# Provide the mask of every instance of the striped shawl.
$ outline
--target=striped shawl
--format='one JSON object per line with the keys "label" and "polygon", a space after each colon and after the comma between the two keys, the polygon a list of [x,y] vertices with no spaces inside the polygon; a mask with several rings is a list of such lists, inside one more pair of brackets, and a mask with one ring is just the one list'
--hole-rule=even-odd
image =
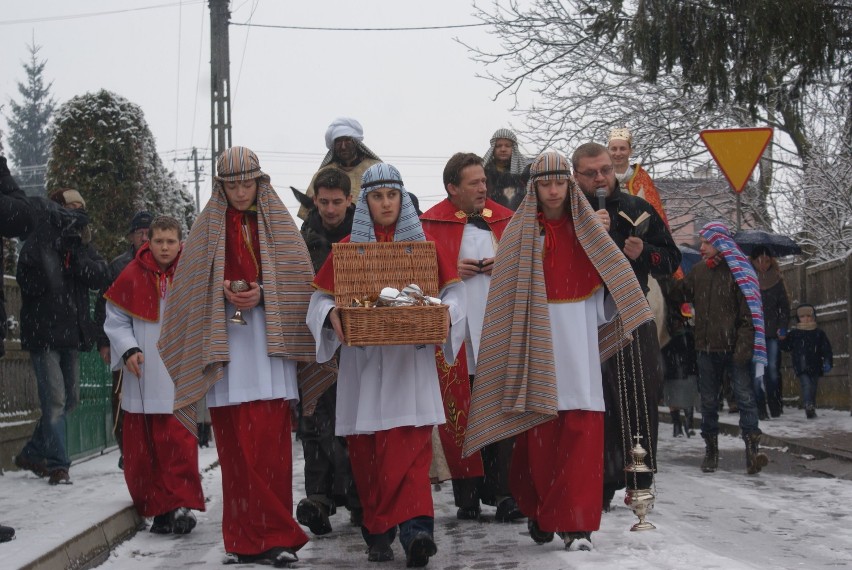
{"label": "striped shawl", "polygon": [[[189,429],[195,433],[195,403],[205,396],[210,387],[223,377],[223,368],[230,360],[224,295],[222,290],[225,254],[225,213],[228,205],[222,183],[216,180],[212,197],[193,226],[183,250],[181,261],[177,269],[163,321],[163,332],[158,344],[162,358],[175,384],[175,415]],[[258,212],[260,257],[264,288],[263,295],[269,356],[306,362],[315,361],[314,340],[305,322],[308,304],[312,291],[313,270],[307,249],[289,213],[272,187],[268,176],[262,175],[258,180],[257,206]]]}
{"label": "striped shawl", "polygon": [[542,262],[543,255],[537,213],[535,180],[548,177],[568,177],[569,185],[568,201],[578,240],[603,280],[615,302],[619,314],[613,321],[599,328],[600,357],[602,362],[631,342],[633,331],[653,317],[630,264],[611,239],[573,179],[568,176],[568,162],[559,153],[547,152],[534,162],[525,200],[503,234],[493,270],[471,403],[467,433],[463,452],[466,457],[492,442],[508,438],[555,417],[558,411],[557,390],[549,314]]}

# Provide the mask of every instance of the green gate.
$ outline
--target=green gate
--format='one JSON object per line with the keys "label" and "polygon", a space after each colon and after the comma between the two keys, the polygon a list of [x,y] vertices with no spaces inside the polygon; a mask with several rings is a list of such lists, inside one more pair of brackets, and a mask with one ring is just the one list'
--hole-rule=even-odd
{"label": "green gate", "polygon": [[[91,455],[116,444],[112,429],[113,421],[111,400],[112,382],[112,374],[108,367],[101,359],[98,351],[94,348],[91,352],[79,352],[80,380],[80,400],[77,407],[66,419],[66,447],[69,458],[74,459]],[[96,297],[94,293],[90,296],[90,306],[93,312]]]}

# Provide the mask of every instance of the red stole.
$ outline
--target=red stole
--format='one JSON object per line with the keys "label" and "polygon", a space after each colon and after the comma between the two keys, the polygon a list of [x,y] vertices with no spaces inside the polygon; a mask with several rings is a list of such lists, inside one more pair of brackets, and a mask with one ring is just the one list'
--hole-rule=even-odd
{"label": "red stole", "polygon": [[543,264],[546,290],[548,301],[565,302],[575,302],[589,298],[604,283],[576,236],[573,222],[566,212],[559,220],[548,220],[539,212],[538,220],[545,233],[545,241],[543,251]]}
{"label": "red stole", "polygon": [[[467,216],[453,205],[448,199],[444,199],[421,216],[421,221],[424,231],[436,237],[454,259],[458,259],[460,247],[465,226],[467,222]],[[513,211],[489,199],[487,199],[482,214],[482,219],[488,224],[497,240],[501,238],[503,232],[514,214]]]}
{"label": "red stole", "polygon": [[[449,470],[454,479],[478,477],[484,474],[481,456],[478,452],[464,459],[461,453],[466,432],[471,393],[465,346],[463,344],[453,365],[448,364],[440,347],[436,347],[436,359],[446,420],[445,424],[439,426],[439,434]],[[468,221],[467,215],[454,206],[449,199],[445,199],[420,216],[424,230],[435,236],[449,251],[453,259],[458,260],[460,248],[465,227]],[[490,228],[496,239],[500,239],[514,212],[489,199],[487,199],[481,216]]]}
{"label": "red stole", "polygon": [[224,276],[224,280],[236,280],[240,279],[250,282],[257,282],[261,277],[258,222],[256,210],[241,211],[229,206],[226,211],[226,238]]}
{"label": "red stole", "polygon": [[126,313],[132,316],[148,322],[159,322],[160,300],[164,298],[171,283],[180,254],[170,266],[164,271],[160,269],[147,242],[138,251],[135,257],[119,275],[103,296]]}

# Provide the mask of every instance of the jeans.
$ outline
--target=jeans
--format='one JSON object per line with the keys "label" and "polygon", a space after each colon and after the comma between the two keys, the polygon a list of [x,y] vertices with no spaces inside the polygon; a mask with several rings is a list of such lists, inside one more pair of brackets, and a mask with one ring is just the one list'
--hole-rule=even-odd
{"label": "jeans", "polygon": [[731,379],[731,386],[739,409],[740,419],[739,423],[743,437],[753,433],[760,434],[755,396],[748,367],[747,365],[738,365],[734,363],[732,353],[712,352],[697,352],[697,359],[702,413],[701,430],[703,435],[718,435],[718,412],[719,394],[722,383],[723,374],[727,370]]}
{"label": "jeans", "polygon": [[782,404],[780,400],[780,371],[779,367],[780,359],[779,342],[777,338],[766,338],[766,344],[768,363],[765,367],[763,376],[759,377],[755,376],[755,365],[753,362],[751,367],[752,373],[753,383],[758,409],[766,409],[767,403],[772,417],[777,417],[781,412]]}
{"label": "jeans", "polygon": [[66,415],[76,407],[79,399],[79,378],[78,351],[71,349],[36,351],[29,353],[36,378],[41,410],[41,416],[30,440],[19,455],[36,462],[44,462],[48,471],[70,468],[70,462],[66,449]]}
{"label": "jeans", "polygon": [[819,377],[806,374],[801,374],[798,376],[800,383],[802,399],[805,409],[811,408],[815,408],[815,401]]}
{"label": "jeans", "polygon": [[400,542],[406,552],[408,552],[410,546],[415,537],[421,533],[427,533],[430,537],[434,536],[434,518],[425,516],[419,516],[403,522],[399,523],[399,533]]}

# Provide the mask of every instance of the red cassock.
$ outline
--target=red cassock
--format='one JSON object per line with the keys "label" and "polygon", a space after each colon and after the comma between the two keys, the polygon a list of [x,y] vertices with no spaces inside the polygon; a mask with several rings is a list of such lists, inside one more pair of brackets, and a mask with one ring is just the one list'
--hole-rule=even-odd
{"label": "red cassock", "polygon": [[[471,392],[465,348],[463,344],[453,365],[447,364],[441,349],[437,350],[437,363],[446,419],[446,423],[439,428],[439,435],[450,472],[454,480],[484,476],[481,454],[478,452],[464,459],[461,454],[466,431]],[[453,205],[449,200],[445,199],[422,215],[421,222],[425,231],[444,247],[452,260],[457,261],[468,216]],[[481,215],[496,239],[500,239],[514,212],[488,199]]]}

